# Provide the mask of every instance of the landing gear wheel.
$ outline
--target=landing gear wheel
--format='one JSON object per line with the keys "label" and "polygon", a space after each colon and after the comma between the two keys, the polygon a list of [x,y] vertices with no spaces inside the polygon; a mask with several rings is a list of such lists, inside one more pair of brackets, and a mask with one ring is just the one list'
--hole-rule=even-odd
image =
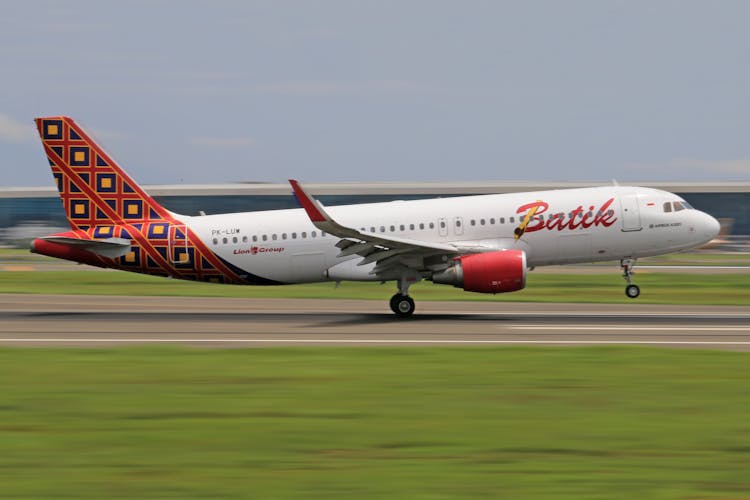
{"label": "landing gear wheel", "polygon": [[636,285],[632,283],[633,268],[635,263],[635,259],[628,258],[626,259],[622,259],[620,263],[621,267],[623,270],[623,278],[627,281],[627,285],[625,289],[625,293],[627,297],[633,299],[637,298],[640,294],[640,288]]}
{"label": "landing gear wheel", "polygon": [[640,289],[637,285],[633,284],[629,284],[631,285],[626,286],[625,292],[626,296],[632,299],[633,299],[637,298],[640,294]]}
{"label": "landing gear wheel", "polygon": [[399,317],[405,318],[411,316],[414,312],[415,308],[415,304],[412,298],[406,295],[402,295],[398,293],[391,298],[390,303],[391,310]]}

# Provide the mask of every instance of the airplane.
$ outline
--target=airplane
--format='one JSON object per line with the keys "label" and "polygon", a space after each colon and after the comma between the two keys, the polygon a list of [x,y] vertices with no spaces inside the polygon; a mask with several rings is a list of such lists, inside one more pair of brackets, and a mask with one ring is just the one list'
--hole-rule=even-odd
{"label": "airplane", "polygon": [[396,282],[397,293],[390,300],[390,309],[400,318],[412,316],[416,305],[408,293],[410,286],[424,279],[472,292],[498,294],[524,289],[528,270],[538,266],[619,260],[627,285],[624,293],[632,299],[640,296],[640,288],[632,282],[633,266],[638,258],[686,250],[710,242],[719,232],[719,222],[672,193],[648,188],[613,185],[600,187],[505,194],[480,195],[325,207],[295,179],[288,182],[302,208],[227,214],[188,216],[168,211],[147,194],[73,119],[63,116],[37,118],[35,122],[72,230],[34,239],[31,252],[91,265],[180,279],[230,284],[271,285],[318,282],[365,281]]}

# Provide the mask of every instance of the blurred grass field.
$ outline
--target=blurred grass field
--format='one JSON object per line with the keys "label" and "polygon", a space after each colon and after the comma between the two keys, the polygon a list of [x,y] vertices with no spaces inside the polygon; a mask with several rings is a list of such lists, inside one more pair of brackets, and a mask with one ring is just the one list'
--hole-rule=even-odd
{"label": "blurred grass field", "polygon": [[4,390],[0,411],[0,498],[413,498],[747,498],[750,494],[750,355],[744,353],[628,348],[297,348],[245,350],[194,350],[172,347],[101,349],[0,349],[0,379]]}
{"label": "blurred grass field", "polygon": [[[386,300],[396,291],[393,283],[344,282],[338,287],[330,283],[265,287],[220,285],[190,282],[115,271],[107,272],[80,269],[75,271],[20,271],[0,273],[0,293],[59,294],[158,296],[179,296],[358,299]],[[448,286],[422,282],[411,287],[410,294],[417,300],[456,300],[606,303],[633,303],[623,293],[625,282],[616,271],[610,274],[528,274],[527,288],[515,293],[495,295],[470,293]],[[683,274],[640,271],[634,281],[641,286],[642,295],[636,300],[640,303],[663,304],[750,305],[750,274]]]}

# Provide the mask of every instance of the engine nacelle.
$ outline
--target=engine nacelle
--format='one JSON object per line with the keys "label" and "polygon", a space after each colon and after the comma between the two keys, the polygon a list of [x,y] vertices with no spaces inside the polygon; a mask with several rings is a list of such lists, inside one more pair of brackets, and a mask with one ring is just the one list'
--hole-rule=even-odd
{"label": "engine nacelle", "polygon": [[433,283],[448,284],[469,291],[483,293],[500,293],[517,291],[525,288],[526,278],[526,256],[523,250],[506,250],[502,251],[475,254],[459,257],[452,266],[443,271],[433,274],[432,279]]}

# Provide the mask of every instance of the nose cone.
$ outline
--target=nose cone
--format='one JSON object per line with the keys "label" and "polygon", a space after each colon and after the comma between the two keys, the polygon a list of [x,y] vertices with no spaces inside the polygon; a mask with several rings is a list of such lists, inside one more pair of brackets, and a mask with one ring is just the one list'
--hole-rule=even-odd
{"label": "nose cone", "polygon": [[701,244],[710,242],[717,237],[720,231],[720,225],[719,221],[707,213],[699,212],[700,216],[695,228],[696,232],[696,236],[700,237]]}
{"label": "nose cone", "polygon": [[718,220],[707,214],[703,214],[706,216],[705,231],[706,235],[709,239],[709,241],[715,239],[718,235],[720,231],[720,224]]}

